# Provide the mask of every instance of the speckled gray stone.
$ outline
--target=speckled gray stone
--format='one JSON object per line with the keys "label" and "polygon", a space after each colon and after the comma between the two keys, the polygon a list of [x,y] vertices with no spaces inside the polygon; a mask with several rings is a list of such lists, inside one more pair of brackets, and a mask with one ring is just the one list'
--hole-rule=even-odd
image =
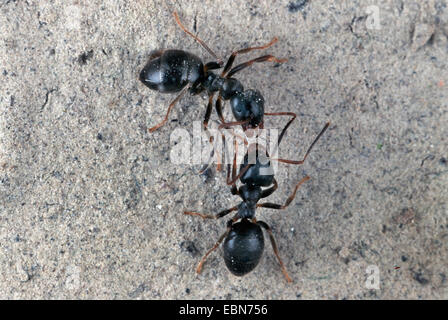
{"label": "speckled gray stone", "polygon": [[[0,299],[247,299],[448,299],[448,164],[448,8],[445,0],[411,1],[269,1],[211,2],[178,0],[174,2],[156,1],[0,1]],[[191,131],[193,121],[203,119],[207,100],[200,96],[185,96],[174,110],[167,125],[150,135],[146,129],[162,120],[173,95],[161,95],[143,86],[137,77],[151,51],[162,47],[189,50],[209,62],[213,58],[180,30],[170,13],[177,9],[182,21],[222,57],[242,47],[265,44],[277,35],[279,42],[265,51],[238,56],[238,63],[265,53],[288,59],[284,64],[266,63],[256,65],[237,75],[245,87],[262,91],[269,112],[296,111],[298,118],[289,129],[281,149],[282,158],[299,159],[326,121],[333,123],[302,167],[279,165],[279,189],[268,200],[283,204],[297,181],[307,174],[313,178],[302,186],[292,204],[284,211],[261,209],[256,216],[272,225],[281,255],[294,282],[286,283],[269,243],[257,268],[242,279],[231,275],[223,263],[221,249],[210,255],[200,276],[195,273],[197,263],[225,229],[226,221],[207,221],[183,215],[184,209],[212,213],[238,204],[225,183],[225,174],[217,171],[210,180],[198,175],[196,167],[170,163],[170,135],[176,127]],[[366,288],[367,266],[377,266],[380,280],[378,290]],[[267,119],[266,127],[281,127],[283,119]],[[232,119],[227,103],[224,116]]]}

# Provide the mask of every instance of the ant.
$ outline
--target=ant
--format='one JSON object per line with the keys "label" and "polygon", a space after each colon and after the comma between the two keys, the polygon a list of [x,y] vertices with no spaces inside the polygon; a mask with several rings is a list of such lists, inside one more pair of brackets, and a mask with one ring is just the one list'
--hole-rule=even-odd
{"label": "ant", "polygon": [[[223,248],[225,263],[230,272],[237,276],[242,276],[250,272],[259,264],[264,248],[264,240],[262,228],[268,233],[272,247],[285,277],[288,282],[292,282],[282,261],[270,226],[265,221],[257,221],[255,217],[256,208],[284,209],[295,199],[298,188],[311,177],[306,176],[297,183],[292,194],[287,199],[284,205],[268,202],[259,204],[258,201],[269,196],[277,190],[278,185],[271,167],[268,152],[261,153],[257,143],[249,146],[248,150],[240,167],[240,172],[236,176],[236,153],[234,154],[232,170],[232,180],[229,182],[230,169],[229,164],[227,174],[227,183],[232,185],[231,190],[232,195],[237,195],[243,200],[238,205],[220,212],[215,215],[204,214],[185,210],[185,215],[199,216],[205,219],[219,219],[234,211],[238,212],[228,221],[226,230],[211,249],[204,255],[197,267],[196,272],[200,273],[207,257],[224,241]],[[313,147],[330,125],[329,121],[310,145],[303,159],[299,161],[278,159],[276,160],[292,164],[303,164]],[[277,148],[280,143],[286,130],[290,123],[288,123],[283,130],[278,139]],[[238,178],[242,184],[239,188],[235,185]],[[256,159],[255,163],[250,163],[249,159]]]}
{"label": "ant", "polygon": [[[215,108],[219,118],[222,122],[221,126],[229,127],[235,125],[242,125],[244,130],[248,128],[263,127],[263,115],[286,115],[282,113],[264,113],[264,99],[259,91],[250,89],[245,91],[241,82],[231,76],[255,63],[270,61],[282,63],[287,59],[279,59],[271,55],[265,55],[240,64],[232,68],[233,63],[237,55],[252,51],[265,49],[273,45],[279,39],[274,39],[266,45],[242,49],[232,53],[225,64],[204,42],[185,28],[182,24],[176,12],[173,15],[177,23],[183,31],[193,38],[217,60],[204,64],[200,58],[193,54],[182,50],[171,49],[165,50],[158,50],[151,52],[148,62],[140,73],[139,78],[142,83],[151,89],[164,93],[173,93],[180,92],[178,96],[170,103],[164,120],[147,130],[153,132],[165,124],[168,120],[169,114],[174,106],[188,90],[192,96],[207,90],[209,98],[203,123],[206,130],[211,115],[214,95],[218,91],[218,97],[215,104]],[[222,101],[230,100],[232,112],[237,121],[226,123],[222,111]],[[211,71],[224,67],[220,76]]]}

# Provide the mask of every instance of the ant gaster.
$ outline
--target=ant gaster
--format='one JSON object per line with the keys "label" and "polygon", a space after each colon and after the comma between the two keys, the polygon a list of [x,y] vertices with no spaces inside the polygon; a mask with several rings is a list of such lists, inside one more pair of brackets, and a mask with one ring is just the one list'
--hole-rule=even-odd
{"label": "ant gaster", "polygon": [[[247,48],[233,52],[225,65],[207,45],[183,26],[176,12],[173,12],[174,18],[181,29],[204,47],[216,60],[204,65],[200,58],[193,54],[182,50],[160,50],[152,52],[147,63],[140,73],[139,78],[141,82],[151,89],[164,93],[181,92],[170,104],[165,117],[163,121],[148,130],[153,132],[165,124],[173,107],[188,90],[193,96],[205,91],[210,95],[203,124],[206,129],[210,119],[214,95],[218,91],[218,97],[215,104],[215,108],[223,126],[242,125],[244,130],[248,128],[254,128],[263,125],[264,105],[264,98],[258,90],[245,90],[240,81],[231,77],[236,73],[248,67],[254,63],[269,61],[281,63],[287,59],[278,59],[271,55],[265,55],[238,65],[232,69],[233,63],[237,55],[255,50],[265,49],[273,45],[278,40],[275,38],[269,43],[263,46]],[[232,112],[237,121],[226,123],[222,113],[222,100],[230,100]],[[224,67],[219,76],[211,71]]]}

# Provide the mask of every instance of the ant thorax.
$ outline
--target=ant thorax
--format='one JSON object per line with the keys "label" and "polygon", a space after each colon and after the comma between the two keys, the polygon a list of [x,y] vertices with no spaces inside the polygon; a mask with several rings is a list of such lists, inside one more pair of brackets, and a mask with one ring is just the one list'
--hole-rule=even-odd
{"label": "ant thorax", "polygon": [[256,204],[254,205],[251,204],[246,202],[241,202],[238,206],[238,214],[239,218],[244,219],[244,218],[251,219],[255,216],[256,208]]}
{"label": "ant thorax", "polygon": [[243,200],[238,206],[238,216],[241,218],[245,218],[252,219],[255,215],[256,207],[257,203],[261,197],[262,191],[261,187],[257,186],[244,185],[240,187],[239,192],[240,195]]}
{"label": "ant thorax", "polygon": [[239,92],[244,92],[244,88],[240,81],[236,79],[232,78],[228,78],[222,77],[212,72],[207,72],[204,78],[202,85],[203,88],[206,89],[209,94],[219,91],[221,98],[225,100],[229,100]]}

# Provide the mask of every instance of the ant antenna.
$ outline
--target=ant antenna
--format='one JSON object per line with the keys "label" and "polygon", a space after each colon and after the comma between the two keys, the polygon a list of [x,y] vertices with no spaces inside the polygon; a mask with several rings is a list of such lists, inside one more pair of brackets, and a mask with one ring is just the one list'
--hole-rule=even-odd
{"label": "ant antenna", "polygon": [[204,42],[185,28],[182,24],[177,13],[178,12],[173,12],[173,15],[177,23],[183,31],[193,38],[208,52],[215,58],[220,66],[221,66],[224,64],[223,60],[218,57]]}

